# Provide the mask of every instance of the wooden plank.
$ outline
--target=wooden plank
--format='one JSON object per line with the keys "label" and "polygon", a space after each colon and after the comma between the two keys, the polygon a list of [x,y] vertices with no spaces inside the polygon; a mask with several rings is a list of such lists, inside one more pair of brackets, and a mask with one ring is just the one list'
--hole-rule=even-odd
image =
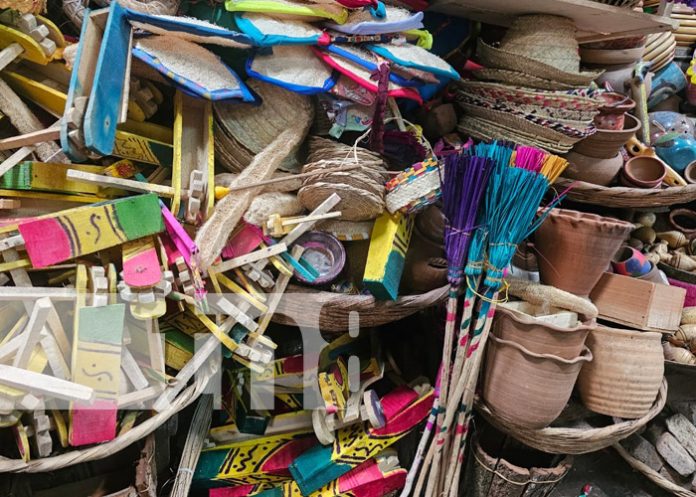
{"label": "wooden plank", "polygon": [[[92,89],[84,116],[83,126],[85,145],[94,152],[103,155],[109,155],[113,153],[117,125],[120,121],[121,103],[124,97],[124,84],[129,75],[127,70],[132,32],[130,24],[126,18],[124,9],[116,1],[111,6],[96,64]],[[122,78],[115,78],[114,75],[120,75]]]}
{"label": "wooden plank", "polygon": [[122,348],[121,367],[128,379],[136,390],[142,390],[148,387],[149,383],[142,372],[138,364],[127,347]]}
{"label": "wooden plank", "polygon": [[35,302],[26,327],[22,333],[24,340],[13,361],[13,366],[19,368],[26,368],[32,353],[40,340],[40,335],[52,306],[49,298],[41,298]]}
{"label": "wooden plank", "polygon": [[26,249],[33,266],[37,268],[45,267],[119,245],[125,242],[161,232],[164,228],[158,198],[151,194],[110,201],[96,206],[80,207],[59,212],[23,223],[18,228],[25,242]]}
{"label": "wooden plank", "polygon": [[[47,163],[35,161],[23,161],[0,179],[0,188],[16,190],[36,190],[48,192],[103,196],[107,195],[117,196],[125,192],[111,188],[106,189],[94,184],[74,181],[67,177],[67,172],[72,168],[87,173],[100,173],[106,168],[99,166],[56,163]],[[97,202],[96,197],[90,197],[91,201]]]}
{"label": "wooden plank", "polygon": [[48,141],[60,139],[60,129],[56,126],[4,139],[0,139],[0,150],[4,150],[15,149]]}
{"label": "wooden plank", "polygon": [[9,157],[0,163],[0,176],[2,176],[6,173],[11,169],[22,161],[34,151],[34,146],[25,146],[16,151]]}
{"label": "wooden plank", "polygon": [[35,394],[40,394],[49,397],[72,401],[89,403],[93,401],[95,397],[95,392],[92,388],[72,382],[59,379],[52,376],[33,372],[7,365],[0,364],[0,384],[23,390]]}
{"label": "wooden plank", "polygon": [[74,169],[69,169],[65,172],[67,178],[75,181],[98,185],[105,187],[112,187],[134,192],[139,193],[154,193],[161,197],[172,198],[175,192],[172,187],[133,180],[109,176],[82,171]]}
{"label": "wooden plank", "polygon": [[577,36],[580,42],[587,42],[675,30],[678,26],[677,20],[635,12],[630,9],[622,8],[588,0],[555,0],[551,2],[544,0],[519,0],[513,3],[506,0],[434,0],[428,9],[491,24],[509,27],[517,16],[528,14],[549,14],[568,17],[574,20],[578,29]]}
{"label": "wooden plank", "polygon": [[21,57],[40,64],[47,64],[52,58],[47,56],[39,43],[27,34],[23,33],[17,28],[0,24],[0,48],[5,48],[14,45],[19,45],[22,49]]}
{"label": "wooden plank", "polygon": [[252,262],[270,258],[269,257],[280,254],[287,251],[287,245],[284,243],[278,243],[278,244],[265,248],[240,256],[222,262],[214,267],[215,272],[222,273]]}
{"label": "wooden plank", "polygon": [[[259,323],[257,333],[263,335],[269,324],[277,308],[292,277],[292,275],[280,274],[273,289],[273,292],[268,301],[268,311],[263,316]],[[300,258],[305,248],[299,245],[295,245],[291,253],[292,257],[296,259]],[[249,345],[252,347],[257,339],[249,339]]]}
{"label": "wooden plank", "polygon": [[15,60],[18,56],[24,52],[24,48],[18,43],[12,43],[1,50],[0,53],[0,72],[9,64]]}
{"label": "wooden plank", "polygon": [[112,440],[116,436],[117,422],[117,399],[119,392],[120,376],[125,313],[125,304],[116,304],[98,307],[85,307],[78,309],[77,322],[77,331],[72,360],[72,369],[74,382],[93,388],[97,397],[94,405],[89,408],[83,404],[75,403],[71,406],[70,445],[78,446]]}

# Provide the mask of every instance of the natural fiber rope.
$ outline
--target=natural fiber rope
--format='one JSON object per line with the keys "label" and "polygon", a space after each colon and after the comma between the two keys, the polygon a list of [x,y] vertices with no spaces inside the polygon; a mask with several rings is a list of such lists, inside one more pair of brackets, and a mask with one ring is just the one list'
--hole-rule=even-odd
{"label": "natural fiber rope", "polygon": [[35,473],[53,471],[80,463],[102,459],[122,450],[153,432],[175,414],[182,410],[196,400],[206,388],[209,381],[213,374],[208,366],[196,375],[194,383],[185,390],[171,403],[169,407],[131,429],[125,434],[109,442],[84,449],[76,450],[63,454],[51,457],[33,460],[27,462],[0,457],[0,472]]}
{"label": "natural fiber rope", "polygon": [[[8,117],[15,128],[22,134],[43,130],[45,127],[31,111],[15,92],[0,77],[0,111]],[[36,145],[36,153],[43,162],[52,162],[67,163],[68,159],[58,146],[53,141],[48,141]]]}
{"label": "natural fiber rope", "polygon": [[530,483],[539,484],[550,484],[557,483],[564,479],[568,472],[567,472],[562,476],[555,480],[529,480],[525,482],[516,482],[506,477],[497,471],[489,468],[479,459],[478,455],[474,453],[474,457],[475,459],[485,471],[487,471],[495,475],[505,481],[514,485],[520,486],[524,486]]}

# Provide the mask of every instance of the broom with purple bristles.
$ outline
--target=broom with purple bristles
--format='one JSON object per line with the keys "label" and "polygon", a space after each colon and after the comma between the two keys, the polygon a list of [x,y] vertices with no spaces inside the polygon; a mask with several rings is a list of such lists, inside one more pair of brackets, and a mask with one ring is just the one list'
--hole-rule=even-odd
{"label": "broom with purple bristles", "polygon": [[446,157],[444,169],[444,179],[441,179],[445,221],[445,247],[448,263],[448,279],[450,286],[446,317],[442,362],[439,369],[437,389],[438,393],[425,429],[418,446],[414,461],[409,471],[401,497],[405,497],[410,494],[414,479],[423,460],[423,454],[434,428],[439,429],[443,421],[444,413],[440,407],[443,403],[439,399],[446,399],[449,386],[453,341],[455,332],[459,295],[463,280],[465,257],[469,249],[470,239],[475,226],[479,205],[486,187],[493,164],[490,159],[479,157],[474,157],[462,153]]}
{"label": "broom with purple bristles", "polygon": [[[490,329],[497,301],[498,292],[502,285],[505,268],[509,265],[517,245],[540,225],[544,217],[534,219],[540,202],[548,187],[566,166],[567,162],[554,156],[548,156],[543,151],[530,147],[518,147],[513,157],[513,167],[497,164],[489,184],[480,223],[485,225],[488,231],[485,245],[475,242],[471,246],[469,261],[472,270],[467,266],[467,276],[481,277],[480,266],[475,262],[486,258],[482,295],[478,295],[480,305],[473,330],[469,330],[471,322],[463,322],[459,332],[468,335],[464,368],[453,372],[457,387],[446,404],[445,426],[449,426],[456,413],[458,419],[448,464],[442,481],[437,483],[452,497],[457,495],[460,473],[463,462],[469,424],[473,411],[473,400],[484,348]],[[549,209],[562,200],[562,195],[553,200]],[[472,285],[468,284],[467,289],[470,294],[477,294]]]}

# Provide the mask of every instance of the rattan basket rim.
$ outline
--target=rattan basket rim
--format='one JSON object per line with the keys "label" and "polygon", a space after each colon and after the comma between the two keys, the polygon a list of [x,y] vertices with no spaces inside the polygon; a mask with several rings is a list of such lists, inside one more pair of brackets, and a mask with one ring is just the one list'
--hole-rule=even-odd
{"label": "rattan basket rim", "polygon": [[581,181],[577,181],[564,178],[558,178],[553,187],[560,192],[572,185],[572,189],[566,194],[569,200],[608,207],[629,208],[669,206],[677,204],[684,204],[696,200],[696,184],[678,187],[670,187],[663,189],[647,189],[620,187],[605,187]]}
{"label": "rattan basket rim", "polygon": [[597,451],[610,446],[626,438],[635,433],[661,412],[667,400],[667,381],[663,378],[658,394],[649,412],[641,418],[629,420],[603,427],[588,429],[557,427],[550,427],[534,430],[518,427],[498,420],[481,399],[476,401],[476,409],[486,420],[499,430],[534,448],[545,452],[557,454],[571,454],[578,455]]}
{"label": "rattan basket rim", "polygon": [[80,463],[103,459],[122,450],[153,432],[175,414],[194,402],[205,390],[210,379],[213,375],[209,366],[205,370],[196,375],[194,382],[179,394],[170,404],[168,408],[163,410],[141,423],[137,425],[123,435],[116,438],[111,441],[86,448],[74,450],[50,457],[31,460],[27,463],[22,460],[0,457],[0,472],[35,473],[53,471]]}

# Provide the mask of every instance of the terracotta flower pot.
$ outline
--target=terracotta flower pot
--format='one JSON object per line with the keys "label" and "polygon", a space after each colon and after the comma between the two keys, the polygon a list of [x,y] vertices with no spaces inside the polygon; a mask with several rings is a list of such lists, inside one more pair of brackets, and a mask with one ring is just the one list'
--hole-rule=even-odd
{"label": "terracotta flower pot", "polygon": [[586,407],[597,413],[629,419],[642,417],[648,412],[655,400],[664,374],[664,360],[660,333],[611,328],[600,325],[589,333],[587,345],[593,353],[594,359],[591,363],[584,365],[578,379],[578,386],[582,400]]}
{"label": "terracotta flower pot", "polygon": [[563,156],[568,160],[569,165],[563,173],[566,178],[579,180],[598,185],[607,186],[613,182],[624,164],[623,157],[620,152],[613,157],[608,159],[596,158],[584,155],[574,151],[571,151]]}
{"label": "terracotta flower pot", "polygon": [[566,359],[573,359],[581,355],[589,331],[594,328],[594,324],[589,325],[581,324],[573,328],[563,328],[539,320],[529,315],[499,306],[496,310],[492,327],[492,332],[497,338],[517,343],[531,352],[539,354],[551,354]]}
{"label": "terracotta flower pot", "polygon": [[487,405],[496,416],[506,423],[529,429],[538,429],[546,427],[559,416],[570,397],[578,375],[584,363],[592,360],[592,353],[585,346],[582,355],[570,360],[549,354],[538,354],[530,351],[515,342],[500,339],[491,334],[487,349],[486,361],[487,367],[484,375],[483,398]]}
{"label": "terracotta flower pot", "polygon": [[590,157],[603,158],[612,158],[616,156],[627,141],[639,131],[641,127],[640,121],[635,117],[629,114],[625,114],[625,120],[623,130],[605,130],[599,129],[592,135],[580,141],[574,146],[573,151]]}
{"label": "terracotta flower pot", "polygon": [[654,188],[659,188],[667,173],[665,165],[660,159],[648,156],[637,156],[630,159],[625,163],[620,176],[621,183],[628,187],[634,187],[651,189]]}
{"label": "terracotta flower pot", "polygon": [[612,257],[633,229],[633,225],[621,220],[564,209],[554,209],[535,234],[535,245],[539,254],[540,275],[542,282],[584,297],[588,295],[609,265]]}

